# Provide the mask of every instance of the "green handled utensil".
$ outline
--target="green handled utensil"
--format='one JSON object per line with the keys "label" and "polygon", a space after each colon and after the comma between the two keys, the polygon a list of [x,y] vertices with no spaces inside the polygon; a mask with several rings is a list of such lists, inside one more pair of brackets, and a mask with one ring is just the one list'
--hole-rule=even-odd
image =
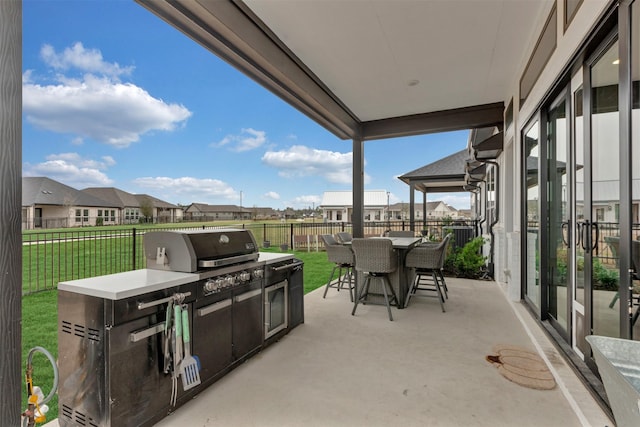
{"label": "green handled utensil", "polygon": [[180,365],[182,359],[183,351],[183,342],[182,337],[183,333],[182,318],[182,308],[180,304],[174,304],[174,317],[175,329],[176,341],[174,351],[174,366],[176,369],[176,375],[178,375],[178,369]]}
{"label": "green handled utensil", "polygon": [[200,384],[201,382],[199,374],[199,370],[197,361],[191,354],[190,344],[189,315],[188,308],[185,304],[182,311],[182,335],[184,343],[184,358],[181,363],[180,368],[180,373],[182,378],[183,388],[184,391],[188,390]]}

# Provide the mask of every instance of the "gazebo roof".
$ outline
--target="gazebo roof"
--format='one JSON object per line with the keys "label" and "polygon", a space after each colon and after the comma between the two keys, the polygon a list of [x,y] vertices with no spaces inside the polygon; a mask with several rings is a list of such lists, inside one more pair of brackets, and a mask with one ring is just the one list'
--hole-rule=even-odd
{"label": "gazebo roof", "polygon": [[467,148],[417,169],[400,176],[399,179],[409,185],[414,185],[416,189],[424,193],[457,192],[464,192],[465,180],[465,170],[466,160],[470,157]]}

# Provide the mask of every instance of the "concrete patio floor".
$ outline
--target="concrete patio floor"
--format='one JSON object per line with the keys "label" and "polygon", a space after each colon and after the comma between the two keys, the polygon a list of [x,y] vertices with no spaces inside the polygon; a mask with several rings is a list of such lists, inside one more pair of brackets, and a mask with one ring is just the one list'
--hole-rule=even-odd
{"label": "concrete patio floor", "polygon": [[[435,298],[413,298],[406,310],[393,309],[394,322],[389,322],[385,306],[360,305],[355,316],[351,316],[352,305],[347,292],[331,289],[325,300],[321,288],[305,296],[305,323],[231,372],[157,425],[161,427],[204,426],[350,426],[614,426],[521,303],[511,303],[496,282],[447,279],[449,296],[444,314]],[[485,358],[497,344],[517,345],[539,352],[547,362],[558,383],[555,389],[545,391],[526,388],[504,378]]]}

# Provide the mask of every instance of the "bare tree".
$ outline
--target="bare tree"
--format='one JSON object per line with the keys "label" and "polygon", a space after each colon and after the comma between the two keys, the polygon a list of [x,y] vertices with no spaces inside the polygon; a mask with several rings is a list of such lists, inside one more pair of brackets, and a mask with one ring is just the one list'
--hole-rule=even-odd
{"label": "bare tree", "polygon": [[151,199],[147,197],[144,197],[140,202],[140,211],[142,216],[148,221],[152,221],[153,219],[153,211],[154,207],[153,203]]}

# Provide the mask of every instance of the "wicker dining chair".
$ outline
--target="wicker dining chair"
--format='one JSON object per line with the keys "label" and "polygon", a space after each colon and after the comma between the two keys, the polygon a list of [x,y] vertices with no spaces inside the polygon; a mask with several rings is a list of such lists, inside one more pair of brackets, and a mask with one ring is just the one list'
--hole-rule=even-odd
{"label": "wicker dining chair", "polygon": [[[354,263],[354,255],[351,248],[341,244],[330,234],[321,235],[327,254],[329,262],[335,263],[329,279],[325,287],[323,298],[326,298],[329,288],[335,288],[339,291],[348,287],[351,302],[354,302],[355,275],[353,271]],[[338,271],[338,278],[334,284],[334,276],[337,269]]]}
{"label": "wicker dining chair", "polygon": [[[444,265],[447,255],[448,247],[450,243],[451,237],[450,233],[446,235],[444,240],[448,241],[447,242],[442,253],[440,263],[441,267],[437,272],[439,277],[442,290],[444,291],[445,299],[448,299],[448,289],[444,274]],[[426,242],[421,244],[420,246],[432,247],[436,247],[442,243],[442,242]]]}
{"label": "wicker dining chair", "polygon": [[353,238],[350,232],[340,232],[335,234],[335,237],[339,243],[343,243],[342,244],[351,242]]}
{"label": "wicker dining chair", "polygon": [[440,282],[444,282],[442,272],[447,249],[450,238],[450,233],[438,244],[420,245],[410,250],[407,255],[405,261],[405,266],[411,268],[415,269],[416,276],[406,296],[405,307],[407,306],[412,296],[431,296],[422,294],[417,291],[434,291],[440,303],[442,311],[446,311],[444,306],[445,298],[443,291],[444,285]]}
{"label": "wicker dining chair", "polygon": [[[360,288],[359,293],[356,298],[352,313],[354,316],[358,305],[361,301],[365,304],[379,304],[367,298],[369,296],[377,297],[384,296],[384,304],[387,308],[390,321],[393,321],[391,309],[391,304],[398,306],[398,299],[389,279],[388,275],[397,270],[397,257],[393,247],[392,241],[388,239],[377,239],[354,238],[351,245],[353,249],[355,257],[355,265],[356,271],[363,273],[365,278],[364,282]],[[378,293],[370,292],[371,279],[378,279],[382,281],[382,294]]]}

